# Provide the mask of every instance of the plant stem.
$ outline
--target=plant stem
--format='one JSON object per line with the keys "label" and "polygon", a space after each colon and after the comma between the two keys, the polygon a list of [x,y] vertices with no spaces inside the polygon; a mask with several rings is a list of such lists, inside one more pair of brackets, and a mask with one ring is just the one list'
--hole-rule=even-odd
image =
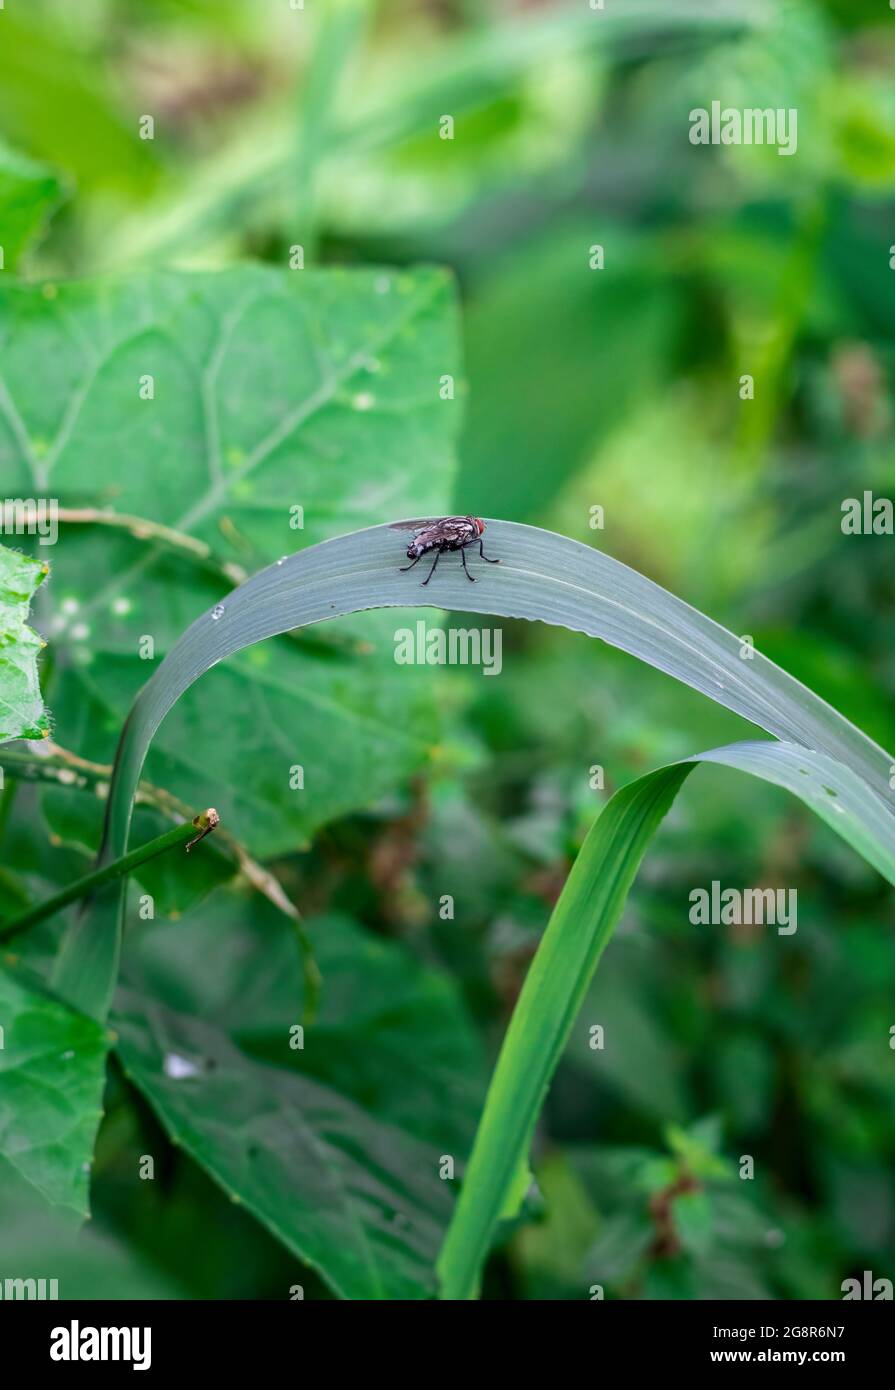
{"label": "plant stem", "polygon": [[[322,984],[322,977],[310,939],[297,908],[286,893],[276,876],[250,855],[242,844],[221,826],[218,832],[220,848],[234,860],[238,872],[253,889],[263,895],[275,908],[289,919],[300,951],[305,988],[305,1001],[302,1020],[307,1027],[315,1020]],[[113,770],[111,766],[88,761],[50,740],[37,751],[3,748],[0,752],[0,770],[5,769],[10,777],[84,790],[91,790],[98,796],[107,795]],[[174,820],[189,817],[190,808],[166,789],[141,780],[134,804],[150,806]],[[2,832],[3,812],[15,792],[15,782],[0,801],[0,836]]]}
{"label": "plant stem", "polygon": [[0,941],[5,941],[38,922],[51,916],[70,903],[86,896],[102,885],[126,874],[177,845],[192,841],[210,832],[218,822],[217,813],[210,809],[190,821],[175,827],[111,863],[78,879],[52,897],[5,922],[0,929]]}
{"label": "plant stem", "polygon": [[363,39],[371,0],[330,0],[330,6],[324,10],[309,66],[304,78],[298,104],[299,127],[290,171],[291,205],[289,212],[292,222],[288,239],[291,245],[297,234],[307,259],[313,262],[317,249],[316,191],[317,173],[331,141],[337,95],[344,72],[350,58]]}
{"label": "plant stem", "polygon": [[93,508],[59,508],[57,515],[60,522],[104,526],[127,531],[137,539],[153,542],[198,561],[204,567],[233,584],[241,584],[247,577],[246,571],[234,562],[224,561],[214,554],[210,546],[197,538],[164,525],[149,518]]}

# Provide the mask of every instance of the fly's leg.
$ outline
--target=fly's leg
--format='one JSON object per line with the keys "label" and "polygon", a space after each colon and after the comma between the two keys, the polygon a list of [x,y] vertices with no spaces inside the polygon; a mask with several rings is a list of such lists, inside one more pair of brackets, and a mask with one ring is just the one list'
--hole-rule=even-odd
{"label": "fly's leg", "polygon": [[499,559],[494,559],[484,556],[483,545],[483,541],[481,540],[479,541],[480,549],[480,557],[488,563],[496,564],[501,562]]}
{"label": "fly's leg", "polygon": [[473,576],[469,573],[465,556],[465,548],[461,548],[460,551],[463,567],[467,578],[472,582],[476,582]]}
{"label": "fly's leg", "polygon": [[399,572],[406,572],[413,568],[417,564],[422,557],[422,555],[418,555],[412,562],[411,564],[407,566],[399,567]]}
{"label": "fly's leg", "polygon": [[428,584],[434,573],[442,552],[441,548],[439,548],[436,553],[434,562],[428,576],[427,576],[426,580],[422,581],[422,586],[428,585]]}

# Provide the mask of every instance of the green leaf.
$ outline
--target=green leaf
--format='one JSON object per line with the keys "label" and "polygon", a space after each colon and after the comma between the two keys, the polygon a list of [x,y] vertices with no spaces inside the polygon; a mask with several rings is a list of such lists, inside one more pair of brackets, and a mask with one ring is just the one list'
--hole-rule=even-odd
{"label": "green leaf", "polygon": [[610,799],[578,854],[530,968],[503,1043],[454,1217],[439,1259],[442,1298],[469,1298],[476,1293],[480,1267],[492,1232],[510,1192],[520,1161],[528,1152],[536,1120],[553,1074],[599,959],[617,921],[645,850],[691,768],[677,766],[660,770],[625,787]]}
{"label": "green leaf", "polygon": [[0,743],[17,738],[45,738],[49,732],[49,723],[41,696],[37,665],[38,653],[45,644],[26,622],[32,596],[49,571],[47,565],[0,545]]}
{"label": "green leaf", "polygon": [[481,1049],[454,982],[449,977],[419,963],[405,946],[380,938],[339,914],[305,920],[305,925],[323,981],[317,1015],[305,1029],[305,1047],[300,1050],[290,1047],[290,1029],[306,1017],[301,963],[292,924],[261,896],[222,888],[193,910],[175,932],[161,923],[146,925],[126,943],[124,973],[131,984],[180,1012],[199,1016],[226,1032],[254,1058],[300,1071],[359,1103],[369,1113],[437,1146],[459,1162],[467,1158],[484,1095],[486,1077]]}
{"label": "green leaf", "polygon": [[33,161],[13,150],[0,141],[0,246],[3,252],[2,269],[8,271],[16,269],[23,252],[32,240],[41,232],[48,217],[60,199],[61,183],[52,169]]}
{"label": "green leaf", "polygon": [[[787,742],[742,744],[718,753],[716,758],[796,791],[821,817],[894,883],[895,879],[895,794],[888,783],[892,758],[835,711],[755,650],[744,660],[741,640],[643,576],[596,550],[542,529],[505,522],[488,522],[488,545],[499,566],[490,566],[470,585],[458,564],[440,569],[437,587],[425,587],[400,570],[406,533],[385,525],[346,535],[291,556],[240,585],[222,607],[206,612],[189,627],[135,703],[118,752],[108,806],[106,854],[117,857],[126,851],[133,797],[146,754],[162,720],[200,676],[230,656],[267,638],[307,624],[377,606],[442,605],[456,610],[538,620],[599,636],[668,673]],[[105,890],[94,899],[93,912],[66,941],[56,978],[60,991],[87,1011],[104,1015],[115,987],[120,939],[122,895]],[[216,736],[217,722],[205,717],[198,726]]]}
{"label": "green leaf", "polygon": [[[120,525],[64,524],[47,611],[58,660],[51,697],[59,742],[98,762],[111,762],[118,731],[137,691],[153,670],[140,639],[152,638],[156,665],[194,614],[227,599],[234,565],[250,572],[296,548],[402,509],[447,510],[461,402],[439,397],[441,376],[458,372],[454,289],[444,271],[283,271],[247,265],[215,275],[141,274],[124,281],[64,284],[49,301],[36,286],[0,288],[0,464],[5,486],[23,495],[53,495],[64,509],[106,509],[178,532],[180,548],[136,538]],[[329,819],[377,800],[426,761],[435,738],[433,701],[424,680],[409,680],[393,661],[392,619],[342,624],[339,635],[283,641],[245,654],[216,673],[201,697],[177,707],[154,753],[148,776],[191,805],[214,805],[234,835],[260,856],[292,851]],[[304,768],[304,791],[290,785],[293,764]],[[210,569],[189,546],[211,549],[216,563]]]}
{"label": "green leaf", "polygon": [[702,1255],[711,1247],[713,1239],[713,1204],[708,1194],[703,1191],[694,1191],[684,1193],[674,1198],[672,1205],[672,1217],[675,1230],[683,1246],[687,1251],[696,1255]]}
{"label": "green leaf", "polygon": [[[513,1184],[517,1166],[528,1152],[536,1120],[601,955],[622,912],[628,892],[652,836],[688,774],[699,760],[747,769],[789,788],[820,813],[831,817],[803,764],[809,761],[801,751],[783,743],[755,743],[714,750],[690,762],[662,768],[625,786],[610,799],[589,833],[572,868],[533,961],[513,1013],[497,1063],[457,1207],[439,1261],[443,1298],[474,1298],[489,1243]],[[715,1172],[710,1146],[715,1124],[710,1120],[688,1132],[673,1130],[674,1143],[704,1172]],[[838,784],[845,797],[852,790],[845,776]],[[833,770],[844,774],[849,770],[833,764]]]}
{"label": "green leaf", "polygon": [[290,1250],[320,1273],[333,1290],[347,1299],[424,1298],[434,1293],[433,1263],[450,1208],[449,1184],[438,1177],[438,1151],[373,1118],[326,1086],[294,1072],[251,1061],[213,1027],[123,993],[113,1020],[118,1036],[116,1046],[126,1072],[150,1102],[171,1137],[193,1157],[234,1200],[244,1205]]}
{"label": "green leaf", "polygon": [[13,1168],[52,1205],[80,1218],[88,1216],[88,1175],[100,1117],[108,1040],[104,1029],[92,1020],[75,1013],[46,992],[38,982],[29,982],[8,970],[0,969],[0,1025],[3,1045],[0,1049],[0,1159]]}
{"label": "green leaf", "polygon": [[[340,538],[262,571],[232,595],[223,612],[208,612],[188,629],[134,706],[119,749],[108,806],[106,854],[116,856],[126,849],[134,794],[150,741],[164,716],[200,675],[236,651],[293,627],[376,605],[441,602],[459,609],[537,619],[598,635],[639,656],[777,735],[781,742],[746,743],[706,753],[702,758],[749,771],[793,791],[895,883],[895,800],[888,782],[889,756],[823,702],[750,648],[745,660],[741,641],[630,569],[589,548],[540,529],[499,522],[490,524],[489,546],[500,567],[481,571],[473,588],[458,567],[445,566],[437,592],[413,584],[399,568],[401,533],[384,526]],[[439,1264],[446,1297],[473,1296],[482,1260],[528,1146],[544,1095],[602,950],[617,920],[648,842],[694,763],[666,767],[623,788],[607,805],[587,839],[567,882],[519,999],[497,1067],[461,1196]],[[65,942],[55,977],[59,990],[82,1007],[103,1017],[117,976],[123,905],[121,889],[113,896],[104,891]]]}
{"label": "green leaf", "polygon": [[720,1117],[712,1115],[686,1128],[676,1125],[668,1126],[666,1136],[669,1146],[681,1159],[688,1173],[700,1179],[719,1178],[731,1177],[733,1171],[729,1162],[720,1156],[721,1136],[721,1126]]}

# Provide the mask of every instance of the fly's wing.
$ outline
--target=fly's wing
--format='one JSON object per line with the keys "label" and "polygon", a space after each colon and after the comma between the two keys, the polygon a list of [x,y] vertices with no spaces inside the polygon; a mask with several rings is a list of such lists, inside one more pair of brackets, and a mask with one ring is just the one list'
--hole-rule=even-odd
{"label": "fly's wing", "polygon": [[469,543],[474,533],[468,520],[461,516],[409,520],[390,524],[390,529],[401,530],[412,530],[415,534],[413,545],[421,545],[427,550],[437,546],[454,549]]}
{"label": "fly's wing", "polygon": [[479,534],[466,516],[453,516],[442,519],[438,524],[438,530],[442,540],[452,548],[460,548],[470,543]]}
{"label": "fly's wing", "polygon": [[434,526],[439,526],[447,522],[460,521],[464,518],[456,517],[445,518],[441,517],[429,517],[412,520],[405,520],[389,524],[389,529],[398,530],[419,531]]}

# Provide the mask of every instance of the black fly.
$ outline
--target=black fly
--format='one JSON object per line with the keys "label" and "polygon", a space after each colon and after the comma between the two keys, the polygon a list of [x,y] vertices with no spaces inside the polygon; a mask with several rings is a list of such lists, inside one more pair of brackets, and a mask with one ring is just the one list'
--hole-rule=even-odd
{"label": "black fly", "polygon": [[501,562],[485,556],[481,537],[485,527],[484,520],[471,516],[452,516],[441,518],[395,523],[391,529],[413,530],[415,534],[406,551],[412,563],[401,568],[401,573],[412,569],[427,552],[435,551],[435,558],[428,575],[422,584],[427,585],[432,577],[442,554],[447,551],[459,551],[465,573],[470,582],[476,582],[468,569],[465,556],[465,548],[478,542],[481,558],[488,563],[496,564]]}

